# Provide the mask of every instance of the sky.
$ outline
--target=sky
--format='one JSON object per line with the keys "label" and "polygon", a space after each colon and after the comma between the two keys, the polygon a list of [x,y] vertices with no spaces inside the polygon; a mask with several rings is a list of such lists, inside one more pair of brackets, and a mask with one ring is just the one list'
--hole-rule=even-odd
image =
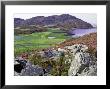
{"label": "sky", "polygon": [[96,25],[97,23],[97,15],[94,13],[55,13],[57,14],[53,13],[46,13],[48,14],[44,13],[16,13],[15,15],[14,13],[14,18],[18,18],[27,19],[38,16],[45,16],[45,17],[53,15],[58,15],[65,14],[69,14],[83,20],[84,21],[85,21],[93,25]]}

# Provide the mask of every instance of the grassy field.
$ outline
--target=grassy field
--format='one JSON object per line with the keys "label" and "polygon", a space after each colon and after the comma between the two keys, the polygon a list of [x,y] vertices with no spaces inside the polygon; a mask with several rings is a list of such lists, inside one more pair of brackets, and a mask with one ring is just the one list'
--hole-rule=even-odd
{"label": "grassy field", "polygon": [[[38,32],[30,34],[25,34],[15,35],[14,40],[14,48],[15,56],[25,52],[27,52],[37,49],[47,48],[50,47],[55,46],[55,45],[60,43],[66,40],[67,39],[71,38],[70,37],[65,35],[67,33],[65,33],[60,30],[56,28],[49,28],[48,31],[44,32]],[[55,37],[53,38],[50,37]]]}

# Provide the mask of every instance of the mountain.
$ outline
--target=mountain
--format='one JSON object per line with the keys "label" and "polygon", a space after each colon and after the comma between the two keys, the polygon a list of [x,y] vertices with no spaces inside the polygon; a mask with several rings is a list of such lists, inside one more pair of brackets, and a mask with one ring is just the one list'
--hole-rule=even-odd
{"label": "mountain", "polygon": [[74,28],[80,28],[87,29],[85,28],[90,28],[94,27],[90,24],[78,18],[77,18],[74,16],[67,14],[63,14],[61,15],[54,15],[46,17],[42,16],[38,16],[30,18],[31,19],[26,19],[26,20],[18,18],[14,18],[14,25],[15,29],[17,27],[27,26],[31,25],[46,26],[51,25],[55,27],[61,28],[63,30],[68,30]]}
{"label": "mountain", "polygon": [[19,26],[23,24],[25,20],[20,18],[14,18],[14,28]]}

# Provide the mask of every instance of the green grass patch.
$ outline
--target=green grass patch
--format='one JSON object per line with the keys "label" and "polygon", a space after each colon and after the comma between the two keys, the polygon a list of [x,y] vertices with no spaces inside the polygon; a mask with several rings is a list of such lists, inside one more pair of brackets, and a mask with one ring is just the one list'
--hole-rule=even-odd
{"label": "green grass patch", "polygon": [[[49,28],[48,31],[44,32],[38,32],[30,34],[23,34],[15,35],[14,41],[14,45],[15,49],[14,47],[15,51],[14,49],[15,55],[18,55],[25,52],[32,51],[32,50],[46,48],[54,46],[57,44],[62,42],[65,41],[65,40],[70,38],[71,37],[64,35],[67,33],[64,33],[60,30],[57,28]],[[55,37],[53,38],[48,38],[50,37]]]}

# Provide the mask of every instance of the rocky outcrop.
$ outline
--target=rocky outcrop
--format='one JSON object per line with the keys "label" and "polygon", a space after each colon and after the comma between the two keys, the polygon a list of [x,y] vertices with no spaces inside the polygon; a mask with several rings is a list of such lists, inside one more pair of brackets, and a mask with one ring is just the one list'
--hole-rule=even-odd
{"label": "rocky outcrop", "polygon": [[[41,67],[40,67],[37,65],[33,65],[31,62],[24,59],[20,57],[19,56],[16,60],[15,58],[14,67],[14,75],[17,76],[47,76],[48,74],[46,70]],[[47,70],[49,70],[48,68]]]}
{"label": "rocky outcrop", "polygon": [[66,46],[67,49],[71,51],[73,56],[72,61],[70,67],[68,71],[68,75],[71,76],[96,76],[97,74],[97,61],[96,57],[85,51],[89,50],[87,49],[89,48],[85,45],[80,44],[76,44],[71,46]]}
{"label": "rocky outcrop", "polygon": [[37,52],[29,54],[30,55],[31,55],[28,60],[24,59],[27,58],[23,56],[21,57],[17,57],[15,60],[14,67],[15,75],[18,76],[50,76],[48,75],[62,76],[62,74],[70,76],[96,76],[97,74],[97,60],[96,56],[88,52],[88,46],[81,44],[75,44],[71,46],[66,46],[63,48],[52,49],[44,50]]}

